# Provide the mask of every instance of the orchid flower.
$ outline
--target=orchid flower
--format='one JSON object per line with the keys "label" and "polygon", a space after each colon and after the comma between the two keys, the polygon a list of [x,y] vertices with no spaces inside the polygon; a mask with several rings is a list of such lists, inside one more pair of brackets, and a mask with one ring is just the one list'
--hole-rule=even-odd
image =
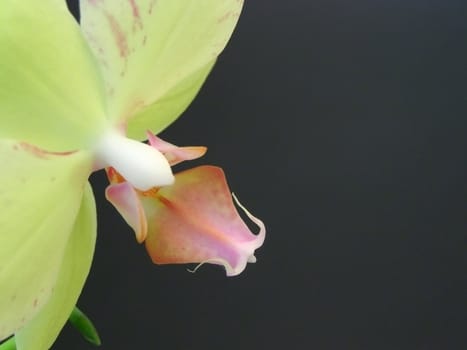
{"label": "orchid flower", "polygon": [[[201,182],[191,186],[185,175],[173,177],[170,164],[180,153],[164,151],[165,143],[150,145],[142,143],[148,130],[158,133],[178,117],[195,96],[231,35],[242,8],[242,0],[80,0],[81,25],[77,23],[68,10],[64,0],[1,0],[0,7],[0,161],[3,166],[0,176],[0,341],[15,333],[17,349],[49,349],[74,307],[90,268],[95,244],[96,226],[95,201],[87,178],[92,172],[105,168],[116,173],[121,181],[108,187],[108,197],[113,199],[113,186],[125,186],[128,192],[135,191],[143,206],[149,206],[145,212],[147,222],[146,245],[155,262],[161,257],[167,261],[174,255],[166,252],[158,232],[165,237],[175,226],[179,216],[164,210],[156,213],[153,207],[161,205],[160,198],[166,198],[189,212],[194,201],[205,204],[205,210],[216,210],[208,203],[213,198],[203,198]],[[230,205],[223,202],[232,218],[233,226],[222,220],[212,222],[212,227],[229,230],[228,234],[247,240],[247,234],[235,231],[240,225]],[[174,230],[178,238],[168,246],[173,250],[179,241],[184,243],[182,249],[191,249],[197,238],[179,237],[188,230]],[[233,275],[243,269],[229,256],[215,255],[216,262],[232,267]],[[258,244],[236,243],[250,262]],[[161,192],[155,205],[153,197],[147,202],[144,196],[148,191]],[[199,262],[211,261],[212,255],[200,254]],[[214,172],[210,170],[195,173],[202,178]],[[203,214],[207,218],[216,218],[216,212]],[[180,154],[186,160],[188,151]],[[206,185],[210,179],[199,180]]]}

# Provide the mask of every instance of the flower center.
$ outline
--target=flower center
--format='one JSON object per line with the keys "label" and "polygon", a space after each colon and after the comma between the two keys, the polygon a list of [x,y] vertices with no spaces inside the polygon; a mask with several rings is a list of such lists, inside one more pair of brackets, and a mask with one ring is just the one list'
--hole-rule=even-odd
{"label": "flower center", "polygon": [[142,191],[146,191],[154,187],[159,187],[173,184],[174,178],[169,164],[165,157],[155,148],[143,143],[127,138],[115,130],[104,133],[104,135],[97,144],[95,150],[96,160],[99,168],[112,166],[135,188]]}

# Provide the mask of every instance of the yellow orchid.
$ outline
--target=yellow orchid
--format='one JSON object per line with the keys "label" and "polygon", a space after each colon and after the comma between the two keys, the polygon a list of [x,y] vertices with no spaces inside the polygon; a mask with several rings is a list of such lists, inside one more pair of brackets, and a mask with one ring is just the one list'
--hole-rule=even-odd
{"label": "yellow orchid", "polygon": [[[146,138],[146,129],[158,133],[176,119],[194,98],[231,35],[242,9],[242,0],[80,0],[80,25],[71,15],[64,0],[1,0],[0,6],[0,160],[2,167],[0,178],[0,341],[14,334],[17,348],[24,350],[48,349],[53,343],[74,307],[89,271],[93,255],[96,231],[95,199],[87,179],[91,173],[104,168],[113,169],[135,193],[170,188],[174,181],[169,159],[156,147],[140,142]],[[152,229],[148,235],[154,250],[158,243]]]}

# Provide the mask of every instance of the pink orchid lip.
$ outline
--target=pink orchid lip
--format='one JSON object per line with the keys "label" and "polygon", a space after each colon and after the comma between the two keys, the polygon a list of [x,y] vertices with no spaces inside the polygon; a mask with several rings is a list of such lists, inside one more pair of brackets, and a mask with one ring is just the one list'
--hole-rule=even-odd
{"label": "pink orchid lip", "polygon": [[248,262],[255,262],[254,251],[263,244],[265,237],[265,227],[263,223],[249,212],[237,201],[239,206],[245,213],[260,229],[258,234],[254,235],[239,215],[235,206],[222,169],[212,166],[200,166],[176,174],[176,181],[175,185],[162,188],[156,193],[157,201],[152,201],[146,208],[148,219],[148,236],[146,240],[146,247],[153,261],[158,264],[177,263],[212,263],[224,266],[228,276],[238,275],[244,270]]}
{"label": "pink orchid lip", "polygon": [[[222,169],[214,166],[199,166],[176,174],[173,185],[141,191],[136,189],[121,175],[113,168],[107,168],[107,174],[111,183],[106,192],[107,199],[111,202],[134,231],[138,242],[144,242],[152,261],[157,264],[174,264],[197,263],[196,271],[202,264],[209,263],[225,266],[227,276],[234,276],[240,274],[249,262],[256,262],[254,251],[264,243],[266,230],[262,221],[254,216],[243,206],[229,189]],[[151,134],[147,134],[150,144],[164,154],[172,165],[184,160],[196,158],[204,154],[206,147],[200,147],[178,147],[162,140]],[[259,227],[258,235],[253,234],[238,213],[235,204],[244,212],[249,219]]]}
{"label": "pink orchid lip", "polygon": [[[229,190],[222,169],[212,166],[201,166],[175,174],[176,181],[174,185],[148,191],[136,191],[128,182],[121,182],[121,177],[113,170],[108,171],[109,177],[114,183],[107,188],[106,197],[112,203],[135,232],[137,242],[144,243],[153,262],[157,264],[170,264],[199,263],[197,268],[206,263],[210,263],[225,266],[227,276],[236,276],[244,270],[248,262],[256,262],[254,251],[263,244],[266,231],[263,222],[250,213]],[[259,234],[252,234],[237,212],[233,201],[259,228]]]}

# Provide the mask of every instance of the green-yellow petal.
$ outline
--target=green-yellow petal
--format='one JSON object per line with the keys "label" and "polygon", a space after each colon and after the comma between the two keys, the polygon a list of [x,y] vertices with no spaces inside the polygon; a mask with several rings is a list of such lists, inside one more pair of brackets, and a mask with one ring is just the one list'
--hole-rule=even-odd
{"label": "green-yellow petal", "polygon": [[18,350],[48,350],[54,342],[73,309],[79,296],[91,266],[95,243],[96,235],[96,218],[94,198],[90,186],[88,185],[84,194],[83,200],[72,232],[68,242],[56,285],[49,301],[29,323],[15,335]]}
{"label": "green-yellow petal", "polygon": [[[128,122],[131,135],[143,140],[147,129],[159,130],[173,122],[193,98],[209,72],[215,60],[227,43],[237,22],[243,4],[243,0],[133,0],[125,1],[103,0],[81,0],[81,24],[83,32],[99,62],[106,85],[106,92],[109,99],[109,111],[111,119],[121,123]],[[145,111],[152,105],[151,118]],[[173,97],[182,94],[177,98]]]}
{"label": "green-yellow petal", "polygon": [[128,124],[127,135],[131,138],[142,140],[147,137],[146,133],[147,129],[156,134],[160,132],[181,115],[195,97],[213,66],[216,60],[214,60],[195,72],[170,90],[160,99],[136,115]]}
{"label": "green-yellow petal", "polygon": [[92,159],[88,153],[82,152],[67,154],[53,154],[44,152],[33,146],[12,140],[0,140],[0,162],[2,166],[0,173],[0,340],[5,338],[27,323],[45,305],[53,291],[70,234],[78,212],[87,178],[91,168]]}
{"label": "green-yellow petal", "polygon": [[75,150],[88,146],[90,142],[105,125],[105,100],[102,80],[94,58],[82,35],[78,24],[68,11],[65,0],[0,0],[0,7],[0,138],[11,138],[30,143],[51,151]]}

